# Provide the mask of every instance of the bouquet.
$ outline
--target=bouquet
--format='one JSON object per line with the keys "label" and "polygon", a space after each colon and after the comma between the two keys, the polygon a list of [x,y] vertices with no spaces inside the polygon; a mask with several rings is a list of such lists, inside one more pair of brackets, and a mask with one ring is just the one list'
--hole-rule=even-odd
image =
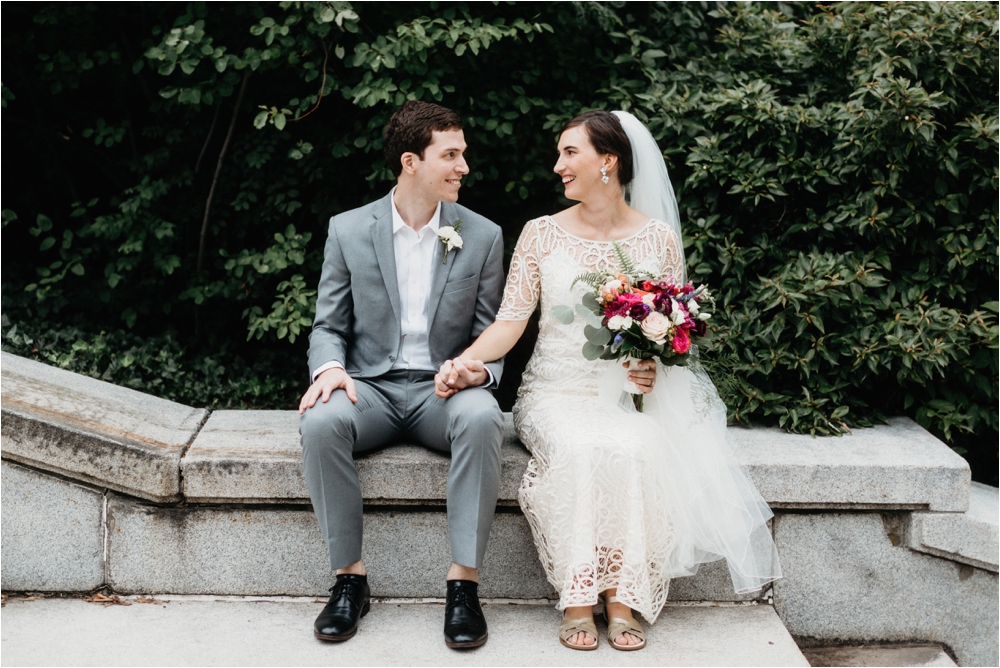
{"label": "bouquet", "polygon": [[[660,277],[638,269],[617,242],[612,242],[619,265],[619,272],[607,270],[582,274],[572,283],[583,282],[592,288],[575,307],[557,306],[552,309],[552,315],[561,322],[570,325],[579,314],[586,323],[584,331],[587,340],[582,350],[586,359],[629,360],[631,369],[635,369],[637,360],[657,359],[666,366],[686,365],[695,342],[708,336],[707,323],[715,309],[715,301],[706,286],[695,287],[691,282],[680,286],[670,277]],[[632,382],[626,381],[624,391],[629,394],[637,410],[642,411],[643,394]]]}

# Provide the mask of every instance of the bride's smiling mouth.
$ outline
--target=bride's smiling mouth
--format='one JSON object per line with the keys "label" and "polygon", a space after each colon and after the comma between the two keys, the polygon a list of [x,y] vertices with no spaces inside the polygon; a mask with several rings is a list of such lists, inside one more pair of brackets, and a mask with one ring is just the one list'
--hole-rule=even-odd
{"label": "bride's smiling mouth", "polygon": [[566,185],[574,181],[576,177],[572,175],[566,175],[562,177],[562,182],[565,186]]}

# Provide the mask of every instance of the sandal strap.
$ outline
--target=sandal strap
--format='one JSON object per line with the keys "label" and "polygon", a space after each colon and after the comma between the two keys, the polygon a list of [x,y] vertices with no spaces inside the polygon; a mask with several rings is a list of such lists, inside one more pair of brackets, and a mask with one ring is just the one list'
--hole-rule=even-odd
{"label": "sandal strap", "polygon": [[608,639],[613,645],[615,638],[624,633],[628,633],[641,639],[645,644],[646,638],[643,629],[633,620],[628,620],[620,618],[612,618],[608,620]]}
{"label": "sandal strap", "polygon": [[579,618],[577,619],[565,619],[561,624],[559,628],[559,636],[561,640],[566,640],[577,633],[582,632],[586,633],[592,636],[596,641],[598,637],[596,626],[592,618]]}

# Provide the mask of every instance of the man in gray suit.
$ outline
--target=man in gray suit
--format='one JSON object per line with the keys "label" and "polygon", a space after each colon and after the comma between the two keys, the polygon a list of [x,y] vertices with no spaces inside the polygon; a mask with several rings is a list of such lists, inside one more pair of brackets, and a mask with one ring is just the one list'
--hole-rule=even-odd
{"label": "man in gray suit", "polygon": [[362,555],[362,497],[353,457],[402,439],[451,454],[447,506],[452,563],[447,575],[445,639],[449,647],[475,647],[487,642],[487,628],[477,596],[478,579],[498,495],[503,417],[491,393],[501,378],[502,363],[470,363],[459,368],[458,393],[446,400],[434,396],[434,375],[444,361],[457,357],[495,318],[504,284],[502,231],[490,221],[456,203],[463,176],[468,173],[461,120],[454,112],[431,103],[410,101],[394,113],[384,131],[384,152],[398,183],[385,198],[331,218],[308,356],[312,383],[299,405],[304,474],[337,579],[329,602],[315,622],[314,634],[322,640],[341,641],[352,638],[369,606],[369,590]]}

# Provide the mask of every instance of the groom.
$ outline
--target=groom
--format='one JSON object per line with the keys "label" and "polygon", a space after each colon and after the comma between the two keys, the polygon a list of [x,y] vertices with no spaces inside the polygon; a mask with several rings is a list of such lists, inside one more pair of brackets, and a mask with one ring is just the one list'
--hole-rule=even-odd
{"label": "groom", "polygon": [[434,376],[443,361],[456,357],[492,322],[499,307],[503,283],[501,230],[489,220],[456,204],[462,179],[468,172],[461,119],[452,111],[434,104],[411,100],[393,114],[384,131],[384,154],[398,184],[383,199],[331,218],[308,355],[312,383],[299,405],[304,472],[313,506],[329,549],[330,565],[337,575],[330,600],[314,624],[314,634],[322,640],[341,641],[354,637],[360,618],[368,612],[370,595],[362,553],[362,495],[353,458],[401,439],[451,454],[447,507],[452,562],[446,578],[445,642],[451,648],[477,647],[487,641],[487,626],[477,597],[478,578],[497,501],[501,464],[502,415],[492,395],[502,373],[502,363],[471,363],[462,369],[457,386],[463,389],[448,400],[435,397]]}

